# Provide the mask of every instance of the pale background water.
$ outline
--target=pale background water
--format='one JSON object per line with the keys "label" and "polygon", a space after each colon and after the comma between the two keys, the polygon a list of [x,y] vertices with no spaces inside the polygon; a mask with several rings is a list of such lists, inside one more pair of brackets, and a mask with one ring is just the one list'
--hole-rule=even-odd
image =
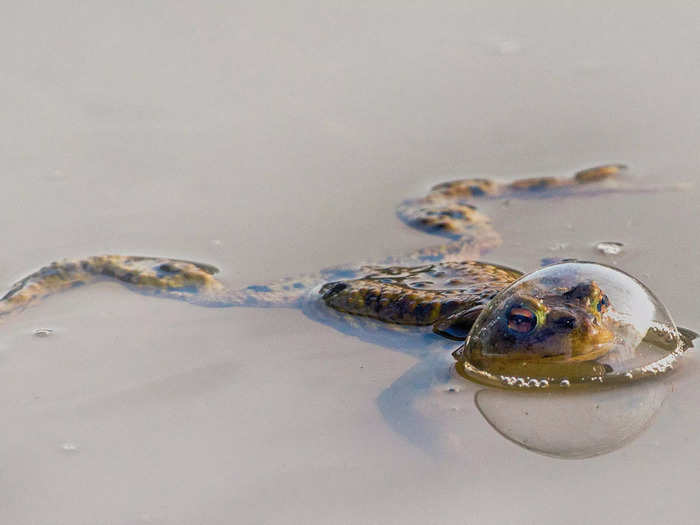
{"label": "pale background water", "polygon": [[[434,243],[434,239],[404,226],[395,216],[395,204],[442,180],[479,174],[514,177],[520,174],[561,173],[609,160],[629,163],[639,174],[665,181],[700,182],[700,7],[694,2],[639,3],[488,2],[204,3],[197,2],[4,2],[0,11],[0,140],[2,244],[0,282],[7,283],[56,258],[109,252],[168,255],[218,264],[228,282],[241,286],[349,262],[378,259]],[[460,408],[466,435],[455,454],[434,455],[411,440],[410,421],[402,431],[377,405],[382,392],[417,363],[416,358],[341,333],[294,310],[210,309],[133,294],[114,284],[102,284],[51,299],[4,325],[0,339],[0,524],[449,523],[692,523],[698,521],[700,474],[700,367],[690,354],[653,426],[625,448],[590,460],[568,461],[534,455],[497,435],[469,402]],[[590,247],[599,240],[623,241],[629,249],[613,262],[644,280],[664,301],[680,325],[699,328],[698,184],[684,192],[514,203],[495,217],[506,243],[487,259],[531,271],[547,256],[606,259]],[[56,330],[50,338],[32,337],[38,326]]]}

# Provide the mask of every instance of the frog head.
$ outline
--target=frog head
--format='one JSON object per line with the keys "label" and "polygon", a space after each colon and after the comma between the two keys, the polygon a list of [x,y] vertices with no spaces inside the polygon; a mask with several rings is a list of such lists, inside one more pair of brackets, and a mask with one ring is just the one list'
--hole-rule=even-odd
{"label": "frog head", "polygon": [[[560,288],[555,287],[545,290],[538,288],[526,288],[508,298],[489,313],[490,322],[479,331],[478,357],[505,365],[512,363],[524,364],[577,362],[592,361],[608,353],[614,343],[614,334],[607,315],[611,305],[607,296],[595,281],[583,281],[572,287]],[[454,357],[460,358],[458,351]]]}
{"label": "frog head", "polygon": [[502,305],[502,315],[497,316],[488,353],[494,356],[507,356],[514,359],[526,359],[539,358],[554,361],[560,360],[579,361],[591,360],[607,353],[614,338],[612,331],[606,326],[606,315],[611,302],[595,282],[583,282],[569,289],[557,291],[540,297],[524,293],[515,295]]}

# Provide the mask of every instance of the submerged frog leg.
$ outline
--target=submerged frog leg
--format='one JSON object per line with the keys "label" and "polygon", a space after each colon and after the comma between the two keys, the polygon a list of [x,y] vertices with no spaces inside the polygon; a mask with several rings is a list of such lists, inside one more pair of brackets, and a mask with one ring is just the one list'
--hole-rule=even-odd
{"label": "submerged frog leg", "polygon": [[435,325],[435,332],[452,337],[460,337],[467,332],[480,310],[495,294],[520,276],[520,272],[507,268],[473,261],[486,251],[497,246],[502,241],[487,216],[479,212],[469,201],[477,199],[514,198],[532,195],[549,196],[577,193],[581,188],[594,188],[598,191],[618,189],[616,182],[626,169],[622,165],[614,164],[583,170],[570,177],[547,177],[522,179],[507,183],[484,179],[467,179],[444,183],[434,187],[425,198],[405,201],[398,209],[398,215],[411,226],[452,239],[449,243],[436,247],[418,250],[406,258],[387,261],[408,260],[421,265],[413,266],[389,265],[385,267],[378,267],[361,277],[328,283],[319,290],[325,303],[336,310],[356,315],[366,316],[390,323],[416,325]]}
{"label": "submerged frog leg", "polygon": [[205,306],[223,306],[270,307],[295,307],[300,306],[304,298],[308,296],[311,290],[326,281],[321,273],[286,278],[270,283],[253,285],[237,290],[224,290],[207,297],[194,298],[191,302]]}
{"label": "submerged frog leg", "polygon": [[468,309],[461,310],[449,315],[439,318],[433,325],[433,332],[437,334],[452,340],[459,341],[465,340],[468,334],[477,318],[483,310],[483,305],[478,305]]}
{"label": "submerged frog leg", "polygon": [[0,318],[22,310],[46,296],[100,280],[113,279],[140,293],[178,299],[203,306],[218,307],[241,306],[264,307],[289,307],[298,306],[303,298],[308,295],[311,289],[333,278],[356,276],[355,272],[347,268],[337,268],[314,274],[284,279],[263,285],[253,285],[237,290],[230,290],[214,275],[219,271],[215,266],[183,260],[158,257],[103,255],[78,259],[57,261],[46,266],[15,283],[0,300]]}
{"label": "submerged frog leg", "polygon": [[215,296],[223,291],[223,285],[212,275],[219,270],[210,265],[181,260],[138,256],[104,255],[71,260],[65,260],[54,262],[18,281],[10,289],[0,300],[0,316],[5,316],[24,309],[41,298],[78,286],[109,278],[113,278],[142,292],[157,295],[166,295],[186,299],[200,295]]}
{"label": "submerged frog leg", "polygon": [[622,184],[626,168],[618,163],[582,170],[569,177],[544,177],[519,179],[511,182],[500,182],[488,179],[465,179],[438,184],[423,198],[404,201],[398,208],[398,215],[408,225],[427,232],[450,238],[451,242],[439,246],[422,249],[407,256],[417,261],[456,261],[476,258],[501,244],[501,239],[487,216],[477,210],[472,203],[477,200],[544,197],[626,191],[640,191],[641,187],[633,184]]}

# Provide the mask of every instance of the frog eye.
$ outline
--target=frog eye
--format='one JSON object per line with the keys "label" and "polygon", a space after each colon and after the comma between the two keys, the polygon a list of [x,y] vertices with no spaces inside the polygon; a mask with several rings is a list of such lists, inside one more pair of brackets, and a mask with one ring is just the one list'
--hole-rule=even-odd
{"label": "frog eye", "polygon": [[608,298],[607,295],[603,295],[597,305],[597,310],[598,312],[602,312],[607,309],[610,303]]}
{"label": "frog eye", "polygon": [[507,320],[508,329],[513,332],[520,334],[525,334],[533,331],[537,324],[536,314],[531,310],[522,306],[514,306],[508,311]]}

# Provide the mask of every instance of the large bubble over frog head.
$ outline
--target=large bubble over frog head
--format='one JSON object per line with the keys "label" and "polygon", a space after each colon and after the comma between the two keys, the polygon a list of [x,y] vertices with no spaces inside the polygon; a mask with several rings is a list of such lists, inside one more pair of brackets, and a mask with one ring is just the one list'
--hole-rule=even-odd
{"label": "large bubble over frog head", "polygon": [[497,295],[477,318],[463,346],[455,354],[458,373],[479,382],[510,387],[543,388],[625,382],[667,371],[685,348],[681,337],[667,310],[648,288],[635,278],[614,268],[594,263],[568,262],[546,267],[521,278]]}

